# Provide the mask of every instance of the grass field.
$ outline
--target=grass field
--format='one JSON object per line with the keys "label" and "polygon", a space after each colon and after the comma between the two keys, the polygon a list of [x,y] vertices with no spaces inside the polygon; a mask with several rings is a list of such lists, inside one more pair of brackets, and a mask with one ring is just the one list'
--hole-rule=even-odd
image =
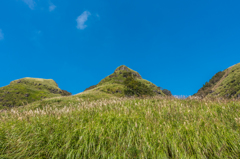
{"label": "grass field", "polygon": [[99,95],[99,98],[92,98],[85,93],[76,96],[48,99],[34,103],[25,107],[15,108],[10,111],[2,111],[0,115],[0,158],[61,158],[133,158],[236,158],[240,158],[240,102],[236,101],[227,101],[187,99],[184,100],[166,97],[156,97],[143,99],[139,98],[122,98],[108,97],[103,94]]}

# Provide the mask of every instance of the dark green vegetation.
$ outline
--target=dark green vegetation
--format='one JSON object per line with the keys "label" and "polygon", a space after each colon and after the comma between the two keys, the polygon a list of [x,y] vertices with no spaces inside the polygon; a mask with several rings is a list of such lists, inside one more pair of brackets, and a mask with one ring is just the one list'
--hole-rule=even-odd
{"label": "dark green vegetation", "polygon": [[90,90],[96,88],[96,85],[92,85],[94,86],[91,86],[85,89],[84,91]]}
{"label": "dark green vegetation", "polygon": [[[165,96],[165,95],[161,89],[152,83],[146,80],[142,79],[141,75],[137,72],[123,65],[115,69],[114,73],[108,76],[99,82],[99,84],[90,87],[85,90],[98,90],[107,93],[112,94],[119,97],[130,96],[149,96],[160,95]],[[171,95],[171,92],[169,91],[167,95]]]}
{"label": "dark green vegetation", "polygon": [[[154,94],[154,93],[148,86],[137,80],[132,77],[130,71],[129,73],[124,73],[125,74],[126,74],[127,76],[123,83],[125,86],[126,87],[124,91],[124,94],[128,96],[135,96],[133,95],[140,96],[146,95],[153,96]],[[127,74],[129,74],[128,76]]]}
{"label": "dark green vegetation", "polygon": [[205,83],[202,88],[201,87],[195,95],[204,97],[213,92],[212,90],[213,88],[217,83],[218,82],[219,82],[222,77],[223,77],[225,73],[221,71],[219,72],[213,76],[210,80],[210,81]]}
{"label": "dark green vegetation", "polygon": [[17,106],[21,106],[26,105],[35,101],[41,100],[41,99],[60,96],[65,96],[70,95],[72,94],[64,90],[59,89],[58,86],[55,81],[51,80],[32,78],[24,78],[22,79],[16,80],[10,83],[10,85],[3,87],[0,88],[0,108],[7,108]]}
{"label": "dark green vegetation", "polygon": [[164,94],[168,96],[172,96],[172,94],[169,90],[165,89],[162,90],[162,91]]}
{"label": "dark green vegetation", "polygon": [[30,158],[58,158],[62,159],[95,158],[220,158],[229,158],[236,159],[240,158],[240,102],[227,101],[193,100],[189,99],[183,100],[173,98],[156,96],[152,98],[118,98],[101,91],[92,91],[90,90],[75,96],[63,97],[58,97],[35,102],[25,107],[14,108],[10,111],[5,111],[0,114],[0,158],[17,158],[21,159]]}
{"label": "dark green vegetation", "polygon": [[213,77],[209,82],[205,82],[207,83],[195,94],[195,96],[208,97],[212,97],[231,98],[240,98],[240,64],[237,64],[227,69],[222,72],[219,72],[215,75]]}

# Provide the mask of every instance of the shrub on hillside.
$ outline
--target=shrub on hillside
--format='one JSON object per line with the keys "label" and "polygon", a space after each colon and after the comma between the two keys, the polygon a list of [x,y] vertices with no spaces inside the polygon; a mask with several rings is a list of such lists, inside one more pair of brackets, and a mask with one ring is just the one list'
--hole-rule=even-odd
{"label": "shrub on hillside", "polygon": [[218,82],[219,82],[222,77],[223,77],[225,73],[221,71],[219,72],[213,76],[210,80],[210,81],[205,83],[202,88],[198,89],[200,90],[194,95],[200,96],[204,96],[203,97],[208,95],[208,94],[212,93],[212,89],[217,83]]}
{"label": "shrub on hillside", "polygon": [[90,90],[96,88],[98,86],[94,85],[92,86],[91,86],[85,89],[84,91]]}
{"label": "shrub on hillside", "polygon": [[140,96],[147,95],[151,96],[153,95],[153,91],[148,87],[144,84],[136,80],[131,76],[129,76],[124,82],[125,87],[126,85],[126,90],[124,91],[125,95],[130,96]]}
{"label": "shrub on hillside", "polygon": [[165,95],[169,96],[173,96],[172,95],[171,91],[167,90],[168,89],[163,89],[162,91]]}
{"label": "shrub on hillside", "polygon": [[123,77],[127,78],[131,77],[136,78],[136,74],[135,74],[131,72],[123,72]]}
{"label": "shrub on hillside", "polygon": [[214,75],[212,79],[210,79],[209,83],[214,84],[215,84],[222,78],[225,73],[221,71],[219,72],[218,73]]}
{"label": "shrub on hillside", "polygon": [[62,90],[61,95],[64,96],[69,96],[73,94],[65,90]]}

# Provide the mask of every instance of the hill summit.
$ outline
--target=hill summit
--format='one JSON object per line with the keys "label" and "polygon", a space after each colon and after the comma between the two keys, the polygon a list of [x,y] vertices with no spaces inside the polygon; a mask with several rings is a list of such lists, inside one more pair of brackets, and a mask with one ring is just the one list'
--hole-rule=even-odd
{"label": "hill summit", "polygon": [[194,96],[209,97],[214,97],[233,98],[240,98],[240,63],[237,64],[228,68],[223,71],[221,71],[214,75],[210,80],[210,81],[205,83],[202,88],[201,87],[195,95],[194,93]]}
{"label": "hill summit", "polygon": [[142,78],[139,73],[131,69],[124,65],[122,65],[118,67],[118,68],[113,72],[117,74],[117,73],[121,74],[121,70],[122,71],[130,72],[133,76],[137,78],[142,79]]}
{"label": "hill summit", "polygon": [[141,75],[137,72],[131,69],[124,65],[119,66],[117,69],[115,69],[114,73],[108,76],[102,80],[100,82],[98,85],[102,85],[108,83],[117,83],[122,84],[126,78],[131,76],[132,77],[135,79],[142,79]]}
{"label": "hill summit", "polygon": [[117,96],[140,96],[147,95],[151,96],[156,95],[161,95],[165,96],[167,94],[164,94],[162,90],[154,84],[142,78],[140,74],[124,65],[121,65],[110,75],[101,80],[98,84],[90,87],[85,90],[85,91],[90,90],[98,90],[106,93],[113,94]]}
{"label": "hill summit", "polygon": [[46,98],[53,97],[70,95],[72,94],[68,92],[60,89],[55,81],[51,79],[32,78],[26,77],[28,78],[23,78],[18,80],[12,81],[8,86],[2,87],[0,89],[0,107],[5,107],[22,106],[32,102]]}

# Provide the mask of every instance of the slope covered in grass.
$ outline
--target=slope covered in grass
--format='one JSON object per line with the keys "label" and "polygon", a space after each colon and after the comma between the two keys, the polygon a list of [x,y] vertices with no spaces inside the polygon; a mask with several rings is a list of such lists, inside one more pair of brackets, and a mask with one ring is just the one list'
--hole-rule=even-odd
{"label": "slope covered in grass", "polygon": [[25,78],[17,80],[11,82],[8,86],[2,87],[0,89],[0,106],[1,108],[5,108],[17,106],[22,106],[32,102],[40,100],[45,98],[61,96],[66,95],[70,95],[70,93],[66,91],[60,89],[56,83],[56,82],[50,79],[29,78]]}
{"label": "slope covered in grass", "polygon": [[165,96],[161,89],[154,84],[144,79],[142,79],[141,75],[137,72],[131,69],[124,65],[122,65],[117,68],[114,72],[114,73],[101,80],[97,85],[91,87],[86,89],[87,90],[93,89],[94,90],[98,90],[111,94],[113,94],[119,97],[130,96],[137,96],[148,95],[146,96],[160,95]]}
{"label": "slope covered in grass", "polygon": [[205,83],[205,84],[195,95],[195,96],[199,96],[206,97],[206,96],[211,97],[215,97],[234,98],[240,98],[240,63],[228,68],[222,72],[218,72],[215,76],[214,74],[213,78],[209,80],[211,81]]}
{"label": "slope covered in grass", "polygon": [[36,102],[24,107],[14,108],[10,111],[5,111],[0,114],[0,158],[78,158],[236,158],[240,158],[240,103],[231,101],[188,100],[182,100],[157,96],[153,98],[142,99],[138,98],[117,98],[112,95],[98,91],[94,91],[90,94],[88,91],[75,96],[65,97],[58,97]]}

